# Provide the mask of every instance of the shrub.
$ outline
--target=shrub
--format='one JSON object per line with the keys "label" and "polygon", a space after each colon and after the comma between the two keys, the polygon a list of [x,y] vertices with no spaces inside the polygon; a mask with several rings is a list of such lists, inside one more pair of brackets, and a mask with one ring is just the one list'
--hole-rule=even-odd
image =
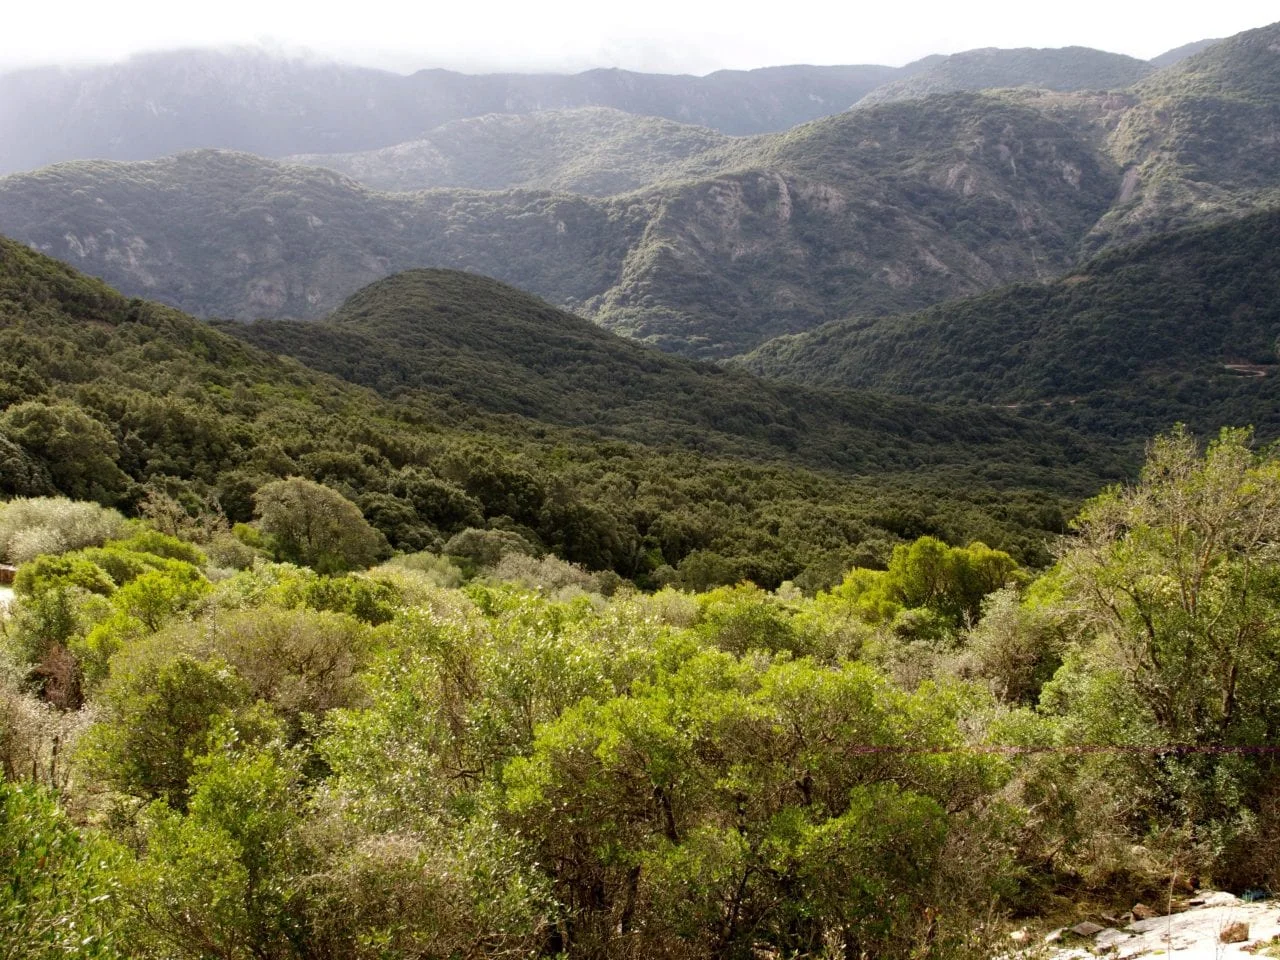
{"label": "shrub", "polygon": [[102,544],[119,536],[127,523],[117,511],[86,502],[79,502],[60,497],[16,499],[0,506],[0,558],[10,563],[22,564],[41,554],[58,553]]}

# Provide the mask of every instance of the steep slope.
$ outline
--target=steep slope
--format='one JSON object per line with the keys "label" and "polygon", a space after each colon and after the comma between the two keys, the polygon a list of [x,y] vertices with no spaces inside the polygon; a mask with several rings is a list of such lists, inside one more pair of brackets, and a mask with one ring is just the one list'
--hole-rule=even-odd
{"label": "steep slope", "polygon": [[[187,498],[215,494],[232,519],[248,519],[254,489],[275,477],[299,475],[327,483],[354,499],[394,544],[413,550],[463,527],[482,524],[517,530],[573,560],[635,576],[703,549],[731,558],[731,574],[773,584],[859,542],[936,532],[957,539],[978,536],[1039,557],[1047,526],[1061,521],[1059,489],[1084,494],[1106,464],[1068,434],[1049,435],[1013,417],[991,416],[982,435],[962,417],[914,404],[870,404],[843,436],[821,440],[848,464],[877,477],[859,482],[797,468],[782,438],[757,441],[751,461],[697,454],[761,432],[758,424],[728,424],[656,447],[628,444],[513,416],[492,417],[431,390],[416,390],[396,402],[256,349],[165,306],[127,298],[57,262],[0,237],[0,496],[57,492],[125,505],[135,503],[147,482]],[[991,483],[1035,483],[1041,492],[993,491]],[[745,419],[762,409],[746,397],[737,415]]]}
{"label": "steep slope", "polygon": [[141,55],[117,64],[71,69],[43,68],[0,75],[0,174],[76,159],[150,159],[185,150],[216,147],[274,156],[367,150],[407,142],[451,120],[494,113],[524,113],[598,105],[710,127],[735,135],[775,131],[839,111],[901,71],[881,66],[788,66],[748,71],[723,71],[703,77],[644,74],[618,70],[596,70],[574,75],[467,75],[444,70],[427,70],[408,76],[338,64],[287,58],[256,49],[184,50]]}
{"label": "steep slope", "polygon": [[1172,49],[1152,58],[1149,62],[1154,66],[1161,69],[1172,66],[1200,52],[1217,43],[1221,42],[1222,38],[1213,38],[1191,42]]}
{"label": "steep slope", "polygon": [[1053,91],[1109,90],[1127,87],[1151,73],[1154,68],[1150,63],[1131,57],[1083,47],[1067,47],[1056,49],[1005,49],[989,48],[967,51],[944,58],[913,76],[892,81],[868,93],[857,105],[864,106],[943,93],[1032,86]]}
{"label": "steep slope", "polygon": [[1224,224],[1177,232],[1104,254],[1068,276],[1049,284],[1023,284],[907,317],[843,321],[766,344],[742,361],[751,371],[810,384],[870,388],[917,398],[997,404],[1095,432],[1128,437],[1147,436],[1180,420],[1207,432],[1229,423],[1254,423],[1266,439],[1280,437],[1280,369],[1276,350],[1280,329],[1280,211],[1273,210]]}
{"label": "steep slope", "polygon": [[611,329],[682,352],[718,358],[744,352],[773,334],[803,330],[842,314],[899,312],[1025,277],[1053,275],[1072,263],[1079,238],[1106,208],[1115,186],[1115,170],[1070,128],[1035,109],[999,97],[957,94],[852,111],[741,147],[737,171],[664,190],[641,243],[629,252],[618,284],[586,305],[588,314]]}
{"label": "steep slope", "polygon": [[1156,232],[1247,212],[1280,202],[1280,27],[1279,23],[1222,41],[1147,78],[1132,89],[1140,102],[1121,116],[1108,144],[1113,157],[1126,171],[1116,205],[1090,235],[1086,249],[1094,250]]}
{"label": "steep slope", "polygon": [[327,170],[281,164],[244,154],[200,150],[168,159],[132,164],[77,162],[0,180],[0,229],[102,277],[128,293],[156,298],[197,315],[251,319],[264,316],[318,317],[365,284],[404,269],[430,265],[456,267],[493,275],[566,304],[609,288],[629,247],[640,239],[646,213],[565,195],[525,193],[487,194],[461,191],[398,195],[376,193]]}
{"label": "steep slope", "polygon": [[875,396],[820,391],[764,382],[742,372],[673,357],[620,338],[518,290],[484,277],[452,271],[416,270],[384,279],[355,294],[335,314],[319,322],[261,321],[248,325],[226,324],[223,330],[271,352],[288,354],[314,368],[375,389],[389,397],[403,397],[414,391],[442,394],[477,408],[659,445],[672,444],[766,457],[781,455],[817,466],[861,470],[868,452],[889,453],[880,435],[913,436],[913,443],[950,446],[965,436],[977,442],[1018,427],[1006,417],[928,409]]}
{"label": "steep slope", "polygon": [[419,139],[376,150],[345,154],[304,154],[286,158],[290,162],[324,167],[346,175],[376,190],[407,191],[446,187],[492,190],[515,188],[551,190],[601,196],[629,191],[671,176],[714,172],[719,164],[713,152],[730,144],[732,139],[708,129],[601,107],[527,114],[497,114],[449,122]]}
{"label": "steep slope", "polygon": [[905,311],[1028,276],[1052,275],[1071,264],[1076,244],[1113,196],[1117,175],[1070,126],[1008,99],[961,94],[849,112],[780,135],[739,141],[723,159],[727,172],[607,200],[529,192],[433,191],[409,195],[376,193],[330,172],[209,150],[139,164],[73,163],[0,179],[0,229],[122,287],[205,316],[316,318],[361,286],[400,270],[426,266],[453,267],[494,276],[620,331],[678,352],[717,358],[741,352],[781,333],[803,330],[849,313]]}

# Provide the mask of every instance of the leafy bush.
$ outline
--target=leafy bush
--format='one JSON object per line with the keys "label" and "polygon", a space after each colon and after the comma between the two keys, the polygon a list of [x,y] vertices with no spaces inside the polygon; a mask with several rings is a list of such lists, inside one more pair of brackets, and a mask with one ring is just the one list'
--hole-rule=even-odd
{"label": "leafy bush", "polygon": [[22,564],[41,554],[56,554],[91,546],[99,546],[119,536],[125,527],[125,519],[117,512],[94,503],[74,501],[60,497],[16,499],[0,505],[0,558],[9,563]]}
{"label": "leafy bush", "polygon": [[53,794],[38,786],[0,781],[0,892],[0,939],[10,960],[43,960],[72,956],[86,960],[117,960],[131,955],[121,909],[116,865],[121,858],[112,845],[90,834],[77,831],[59,808]]}

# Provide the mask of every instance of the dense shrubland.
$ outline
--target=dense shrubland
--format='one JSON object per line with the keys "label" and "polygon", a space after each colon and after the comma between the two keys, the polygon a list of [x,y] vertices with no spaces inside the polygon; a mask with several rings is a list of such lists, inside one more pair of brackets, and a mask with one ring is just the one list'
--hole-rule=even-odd
{"label": "dense shrubland", "polygon": [[[331,541],[312,570],[266,514],[237,527],[155,496],[139,521],[59,499],[15,500],[0,508],[7,544],[57,544],[22,563],[3,630],[0,684],[0,929],[13,957],[501,957],[978,956],[989,950],[1003,917],[1043,909],[1058,895],[1133,896],[1178,876],[1237,886],[1275,884],[1279,782],[1268,746],[1280,738],[1279,458],[1227,431],[1204,452],[1183,432],[1156,441],[1139,485],[1108,491],[1087,504],[1047,570],[1037,572],[980,543],[955,548],[929,536],[896,547],[882,570],[855,566],[828,592],[739,585],[646,593],[547,555],[514,531],[485,530],[373,567],[358,515],[318,494],[347,539]],[[311,506],[308,487],[280,506],[294,524]]]}

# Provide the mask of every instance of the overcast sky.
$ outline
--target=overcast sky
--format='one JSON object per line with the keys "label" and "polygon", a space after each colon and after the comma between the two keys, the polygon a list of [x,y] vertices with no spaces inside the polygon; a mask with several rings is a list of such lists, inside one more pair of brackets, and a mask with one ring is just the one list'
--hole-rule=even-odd
{"label": "overcast sky", "polygon": [[66,0],[39,3],[9,2],[0,34],[0,67],[120,59],[134,52],[178,47],[258,43],[407,72],[430,65],[466,70],[575,70],[604,65],[651,71],[705,73],[712,70],[793,63],[903,63],[930,53],[948,53],[978,47],[1085,45],[1146,58],[1195,39],[1226,36],[1280,19],[1276,0],[1223,0],[1189,5],[1101,0],[1047,3],[1036,0],[981,0],[977,2],[808,0],[725,2],[721,0],[642,0],[630,4],[607,0],[466,0],[402,2],[395,0],[219,0],[199,4],[176,0]]}

